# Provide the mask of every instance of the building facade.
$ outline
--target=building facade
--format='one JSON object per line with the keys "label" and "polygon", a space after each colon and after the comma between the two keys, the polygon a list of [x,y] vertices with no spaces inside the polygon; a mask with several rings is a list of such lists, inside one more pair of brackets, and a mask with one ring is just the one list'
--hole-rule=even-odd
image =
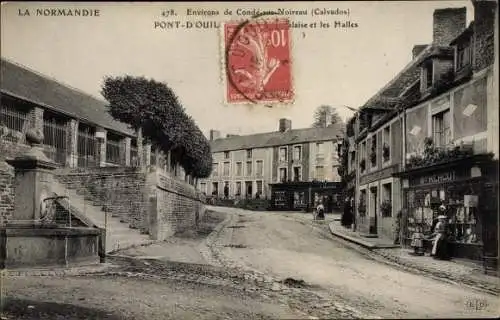
{"label": "building facade", "polygon": [[498,137],[498,85],[493,73],[498,67],[498,58],[494,48],[494,41],[497,37],[495,23],[498,9],[495,1],[474,1],[474,22],[466,26],[466,8],[440,9],[435,11],[433,18],[433,43],[414,47],[412,60],[402,71],[363,106],[347,131],[346,140],[355,146],[349,148],[348,170],[355,173],[355,191],[356,228],[359,232],[392,239],[406,245],[416,227],[422,227],[425,232],[431,232],[436,216],[443,213],[448,216],[454,255],[477,259],[489,252],[497,252],[498,200]]}
{"label": "building facade", "polygon": [[221,198],[235,199],[240,198],[260,198],[275,199],[271,186],[276,186],[283,184],[319,181],[340,183],[340,177],[337,170],[339,164],[338,151],[341,135],[338,127],[299,129],[292,129],[290,119],[280,119],[278,131],[258,134],[241,136],[229,135],[222,139],[217,131],[211,130],[211,146],[214,160],[212,175],[207,179],[200,180],[198,185],[201,191],[207,194]]}
{"label": "building facade", "polygon": [[42,146],[47,157],[55,162],[62,168],[122,167],[157,166],[181,179],[194,184],[194,179],[185,174],[183,168],[166,154],[141,141],[136,132],[123,123],[114,120],[106,110],[106,102],[70,87],[26,67],[1,58],[1,75],[0,134],[0,173],[7,175],[10,168],[5,162],[5,158],[12,158],[27,150],[26,133],[29,129],[39,130],[43,135]]}

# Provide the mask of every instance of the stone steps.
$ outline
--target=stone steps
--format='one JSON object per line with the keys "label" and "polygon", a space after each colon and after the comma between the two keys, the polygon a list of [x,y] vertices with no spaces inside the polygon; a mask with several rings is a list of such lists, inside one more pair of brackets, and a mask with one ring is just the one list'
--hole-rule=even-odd
{"label": "stone steps", "polygon": [[107,232],[106,251],[110,252],[118,249],[147,243],[151,241],[148,234],[142,234],[139,230],[130,228],[128,224],[128,213],[121,211],[120,214],[112,213],[108,213],[107,222],[105,217],[106,213],[102,210],[102,206],[93,205],[93,201],[87,200],[74,189],[67,188],[61,183],[55,181],[51,190],[59,196],[67,196],[69,200],[69,206],[74,210],[78,211],[78,214],[84,216],[84,220],[90,222],[95,226],[102,228],[107,227]]}

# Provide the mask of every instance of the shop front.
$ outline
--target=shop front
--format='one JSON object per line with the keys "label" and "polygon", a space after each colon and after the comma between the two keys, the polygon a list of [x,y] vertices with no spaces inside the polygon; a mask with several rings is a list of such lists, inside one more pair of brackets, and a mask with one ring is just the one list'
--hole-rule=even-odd
{"label": "shop front", "polygon": [[[498,247],[498,191],[497,164],[491,160],[490,156],[484,156],[473,156],[468,158],[429,167],[421,168],[395,174],[402,178],[403,192],[403,212],[401,229],[402,243],[406,248],[410,245],[412,236],[417,230],[422,230],[426,238],[430,239],[437,221],[437,216],[446,215],[447,230],[449,245],[449,253],[452,257],[481,260],[486,256],[491,257],[497,257]],[[431,240],[426,242],[427,250],[431,245]]]}
{"label": "shop front", "polygon": [[271,192],[271,210],[294,211],[312,211],[315,204],[321,199],[328,213],[329,212],[341,210],[343,190],[339,182],[314,182],[290,182],[270,184]]}

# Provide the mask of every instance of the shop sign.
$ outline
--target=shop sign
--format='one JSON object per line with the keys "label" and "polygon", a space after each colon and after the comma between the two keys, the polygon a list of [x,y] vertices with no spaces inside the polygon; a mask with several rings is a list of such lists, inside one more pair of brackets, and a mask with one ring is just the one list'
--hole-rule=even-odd
{"label": "shop sign", "polygon": [[437,184],[441,183],[450,182],[456,180],[456,176],[455,171],[450,171],[448,172],[423,176],[419,179],[415,179],[414,181],[414,185],[420,185]]}

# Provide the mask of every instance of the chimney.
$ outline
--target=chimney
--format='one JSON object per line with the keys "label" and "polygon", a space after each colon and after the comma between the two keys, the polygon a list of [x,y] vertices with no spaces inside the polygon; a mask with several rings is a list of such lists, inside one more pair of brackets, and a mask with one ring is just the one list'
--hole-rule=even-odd
{"label": "chimney", "polygon": [[221,132],[217,130],[210,130],[210,141],[212,141],[220,138],[221,136]]}
{"label": "chimney", "polygon": [[412,59],[414,59],[429,45],[414,45],[413,49],[412,50]]}
{"label": "chimney", "polygon": [[454,8],[438,9],[434,11],[433,18],[433,45],[442,46],[448,46],[450,42],[454,39],[464,31],[466,27],[466,7],[462,7],[460,8]]}
{"label": "chimney", "polygon": [[495,51],[494,39],[495,33],[495,22],[496,20],[495,15],[497,11],[497,1],[489,0],[473,0],[474,12],[474,19],[473,32],[474,36],[473,47],[473,68],[476,72],[494,64],[495,58],[494,50]]}
{"label": "chimney", "polygon": [[282,132],[286,132],[291,130],[291,120],[289,119],[283,118],[279,120],[279,131]]}

